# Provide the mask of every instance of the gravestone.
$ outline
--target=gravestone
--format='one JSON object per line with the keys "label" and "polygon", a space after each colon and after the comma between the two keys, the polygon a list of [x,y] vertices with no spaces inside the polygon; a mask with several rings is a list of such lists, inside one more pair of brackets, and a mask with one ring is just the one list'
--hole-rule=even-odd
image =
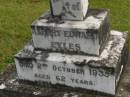
{"label": "gravestone", "polygon": [[[37,86],[41,86],[41,84],[49,84],[48,87],[51,86],[62,88],[68,87],[70,90],[77,89],[87,91],[95,91],[112,95],[115,95],[120,79],[123,70],[126,64],[128,56],[128,37],[127,33],[117,31],[113,30],[110,31],[109,22],[109,11],[102,9],[88,9],[88,0],[51,0],[50,10],[42,15],[36,20],[31,24],[32,32],[32,39],[19,53],[15,55],[15,61],[18,78],[19,82],[23,81],[22,86],[23,88],[26,81],[30,83],[39,83],[32,88],[34,88]],[[64,9],[70,9],[69,15],[68,10],[64,12]],[[74,11],[74,9],[79,9],[78,11]],[[78,17],[74,17],[75,14]],[[50,95],[45,95],[48,96]]]}

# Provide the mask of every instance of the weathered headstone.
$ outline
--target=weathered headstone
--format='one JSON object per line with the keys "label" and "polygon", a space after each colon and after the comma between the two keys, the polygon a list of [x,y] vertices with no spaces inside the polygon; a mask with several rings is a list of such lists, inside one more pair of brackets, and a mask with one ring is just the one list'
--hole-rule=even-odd
{"label": "weathered headstone", "polygon": [[[90,56],[76,55],[72,55],[57,53],[51,53],[43,51],[39,51],[35,50],[32,54],[32,56],[28,55],[29,56],[26,56],[27,54],[24,55],[25,50],[24,49],[15,56],[15,60],[18,74],[19,78],[23,80],[38,81],[42,82],[40,81],[47,82],[53,84],[60,84],[69,86],[74,87],[86,89],[94,90],[114,95],[116,91],[116,88],[118,84],[120,76],[121,73],[125,64],[124,64],[128,56],[124,57],[125,56],[127,52],[126,47],[127,49],[127,34],[120,32],[115,31],[111,31],[110,40],[103,51],[99,57],[97,56]],[[33,48],[32,44],[28,44],[28,48]]]}
{"label": "weathered headstone", "polygon": [[23,80],[28,81],[40,83],[49,83],[57,86],[57,83],[61,87],[67,86],[71,88],[77,88],[86,90],[92,90],[108,94],[115,95],[116,93],[116,89],[118,85],[123,69],[126,64],[128,52],[128,41],[127,37],[128,37],[127,33],[120,32],[116,31],[110,31],[109,27],[108,10],[90,9],[88,11],[88,0],[51,0],[51,11],[44,14],[32,24],[32,38],[33,36],[32,42],[25,46],[24,49],[19,52],[15,57],[15,61],[19,80]]}
{"label": "weathered headstone", "polygon": [[59,16],[63,19],[68,20],[83,20],[85,17],[87,13],[88,7],[88,0],[51,0],[52,15],[53,14],[55,16]]}

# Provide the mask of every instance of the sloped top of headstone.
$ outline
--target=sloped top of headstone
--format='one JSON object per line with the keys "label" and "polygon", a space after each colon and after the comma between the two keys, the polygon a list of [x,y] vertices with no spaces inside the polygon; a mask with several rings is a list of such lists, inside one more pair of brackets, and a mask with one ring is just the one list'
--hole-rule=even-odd
{"label": "sloped top of headstone", "polygon": [[99,29],[101,25],[104,20],[104,18],[108,15],[108,11],[103,9],[90,9],[88,12],[86,19],[83,21],[69,21],[71,20],[61,21],[61,20],[57,18],[53,18],[50,13],[51,12],[48,12],[42,15],[39,19],[34,22],[33,21],[32,27],[35,26],[53,26],[61,28],[63,27],[64,28],[70,28],[74,29],[72,28],[88,29]]}

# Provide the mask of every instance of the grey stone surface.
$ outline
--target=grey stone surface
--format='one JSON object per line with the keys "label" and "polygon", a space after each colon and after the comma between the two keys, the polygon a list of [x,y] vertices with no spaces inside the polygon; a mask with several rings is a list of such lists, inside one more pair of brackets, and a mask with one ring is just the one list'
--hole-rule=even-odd
{"label": "grey stone surface", "polygon": [[21,51],[15,56],[15,60],[19,79],[32,81],[35,82],[35,81],[46,82],[53,84],[53,85],[58,84],[74,87],[72,88],[79,88],[93,90],[102,92],[114,95],[119,82],[120,76],[125,65],[127,60],[128,47],[127,38],[127,33],[124,33],[116,31],[111,31],[110,38],[108,43],[103,51],[100,56],[92,56],[76,55],[72,55],[59,53],[55,53],[44,51],[40,51],[34,50],[32,44],[29,44]]}
{"label": "grey stone surface", "polygon": [[56,17],[53,18],[50,14],[49,12],[45,14],[44,14],[32,24],[32,33],[34,45],[36,49],[39,49],[56,52],[71,53],[84,54],[95,55],[99,56],[103,49],[105,44],[109,37],[109,17],[108,12],[107,10],[99,9],[89,9],[88,12],[87,16],[84,21],[64,21]]}
{"label": "grey stone surface", "polygon": [[50,3],[53,15],[52,13],[52,15],[56,16],[60,16],[62,19],[67,20],[83,20],[86,16],[88,8],[88,0],[51,0],[51,5]]}
{"label": "grey stone surface", "polygon": [[[128,60],[128,62],[125,67],[122,74],[120,82],[118,87],[117,92],[115,96],[109,95],[104,94],[92,91],[84,91],[81,89],[75,89],[64,87],[65,88],[59,87],[61,88],[55,87],[53,87],[48,84],[39,85],[38,83],[36,84],[29,82],[24,82],[26,81],[21,82],[16,79],[17,73],[16,75],[16,70],[15,65],[12,65],[7,68],[5,72],[1,73],[0,74],[0,97],[130,97],[130,60]],[[129,57],[130,59],[130,56]]]}

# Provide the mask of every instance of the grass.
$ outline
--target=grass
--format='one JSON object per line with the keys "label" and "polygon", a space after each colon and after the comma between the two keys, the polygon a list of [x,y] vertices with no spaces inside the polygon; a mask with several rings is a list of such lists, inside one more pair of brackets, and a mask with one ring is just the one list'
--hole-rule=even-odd
{"label": "grass", "polygon": [[[13,63],[13,56],[24,46],[27,41],[31,39],[31,30],[30,26],[33,21],[44,12],[48,9],[49,6],[48,1],[50,0],[0,0],[0,70],[3,70],[7,65],[8,64]],[[93,8],[103,8],[110,9],[110,15],[111,29],[113,29],[123,31],[129,31],[130,33],[130,0],[90,0],[90,7]],[[130,38],[129,39],[130,41]]]}

